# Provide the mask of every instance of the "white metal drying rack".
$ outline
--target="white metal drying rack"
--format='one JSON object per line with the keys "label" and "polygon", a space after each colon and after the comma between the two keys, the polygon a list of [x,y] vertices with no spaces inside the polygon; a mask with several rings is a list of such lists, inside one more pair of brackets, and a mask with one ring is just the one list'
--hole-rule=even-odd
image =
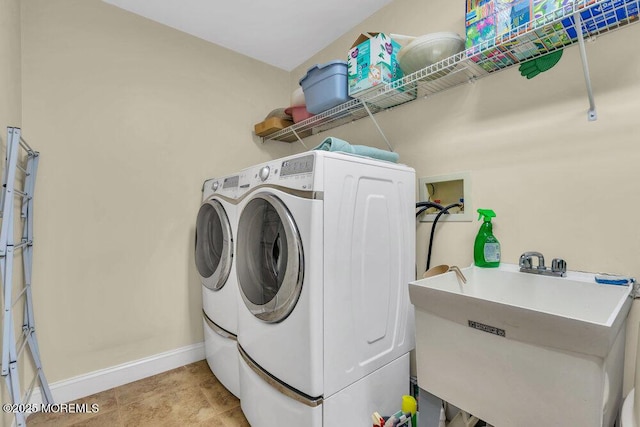
{"label": "white metal drying rack", "polygon": [[533,25],[526,23],[495,40],[486,41],[389,84],[382,85],[358,98],[354,99],[283,129],[263,137],[263,141],[272,140],[288,142],[302,142],[303,138],[367,117],[371,118],[389,149],[394,150],[373,116],[377,113],[416,99],[428,97],[463,84],[472,83],[484,77],[516,66],[524,62],[573,45],[579,46],[589,105],[587,117],[590,122],[596,120],[597,116],[585,46],[585,37],[592,39],[639,21],[637,11],[640,7],[640,0],[572,0],[561,9],[534,20]]}
{"label": "white metal drying rack", "polygon": [[[43,404],[54,404],[50,389],[42,368],[35,331],[31,286],[31,279],[33,248],[33,199],[39,156],[21,137],[21,129],[8,126],[6,162],[2,180],[3,188],[0,199],[2,222],[0,230],[0,272],[2,284],[3,306],[3,316],[2,321],[3,333],[1,373],[6,382],[12,402],[12,410],[15,414],[17,427],[26,427],[26,408],[36,385],[39,381]],[[21,359],[26,349],[31,356],[35,373],[29,386],[22,392],[20,384],[18,365],[19,361],[27,359],[26,355]],[[22,251],[22,259],[24,280],[20,292],[13,296],[14,279],[13,270],[15,251]],[[14,233],[14,219],[15,199],[20,200],[22,233],[18,243]],[[20,301],[24,311],[20,336],[16,337],[14,323],[15,308],[20,306]],[[16,188],[17,176],[18,171],[25,176],[22,190]],[[19,152],[21,148],[26,152],[25,167],[21,166]]]}

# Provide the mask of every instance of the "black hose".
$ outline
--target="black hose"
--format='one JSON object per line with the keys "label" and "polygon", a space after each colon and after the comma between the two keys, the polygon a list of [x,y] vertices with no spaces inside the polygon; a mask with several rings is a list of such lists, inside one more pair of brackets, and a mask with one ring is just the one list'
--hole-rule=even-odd
{"label": "black hose", "polygon": [[416,218],[418,217],[429,208],[434,208],[440,211],[443,209],[443,206],[437,203],[429,201],[425,202],[417,202],[416,204],[416,208],[421,208],[416,214]]}
{"label": "black hose", "polygon": [[434,202],[428,201],[424,202],[417,202],[416,204],[416,208],[425,207],[430,208],[432,207],[438,209],[439,211],[443,209],[444,207],[440,204]]}
{"label": "black hose", "polygon": [[433,224],[431,230],[428,249],[427,256],[426,270],[430,269],[431,254],[434,236],[436,225],[440,217],[444,214],[449,214],[448,210],[454,207],[460,207],[464,206],[460,203],[453,203],[449,205],[442,207],[441,205],[430,202],[417,202],[416,207],[422,206],[423,208],[415,215],[417,216],[423,212],[430,207],[440,208],[440,210],[434,219]]}
{"label": "black hose", "polygon": [[424,212],[428,209],[430,208],[428,207],[422,207],[416,214],[416,218],[418,217]]}
{"label": "black hose", "polygon": [[444,214],[449,214],[448,210],[454,207],[462,207],[461,203],[454,203],[444,207],[436,216],[433,223],[430,235],[429,245],[428,250],[427,259],[426,270],[429,270],[430,266],[432,248],[434,236],[436,225],[440,217]]}

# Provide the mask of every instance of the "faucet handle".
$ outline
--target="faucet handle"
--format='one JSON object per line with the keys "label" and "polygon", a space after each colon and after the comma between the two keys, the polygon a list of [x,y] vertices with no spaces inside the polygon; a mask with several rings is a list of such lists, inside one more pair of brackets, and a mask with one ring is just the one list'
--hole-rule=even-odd
{"label": "faucet handle", "polygon": [[527,251],[520,256],[520,268],[533,268],[532,262],[532,258],[534,257],[538,258],[538,264],[536,268],[539,270],[545,270],[546,268],[544,260],[544,256],[540,252],[532,251]]}
{"label": "faucet handle", "polygon": [[566,261],[560,258],[555,258],[552,260],[552,264],[551,268],[552,272],[561,273],[563,277],[566,275],[567,267]]}
{"label": "faucet handle", "polygon": [[519,263],[519,267],[521,268],[525,268],[529,269],[532,267],[532,263],[531,256],[526,253],[525,253],[520,256]]}

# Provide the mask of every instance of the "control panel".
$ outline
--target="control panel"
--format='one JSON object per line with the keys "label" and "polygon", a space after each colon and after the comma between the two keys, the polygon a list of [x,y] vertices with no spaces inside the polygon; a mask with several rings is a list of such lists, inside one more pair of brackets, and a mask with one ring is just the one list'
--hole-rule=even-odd
{"label": "control panel", "polygon": [[240,175],[230,176],[231,177],[216,178],[209,180],[205,181],[203,189],[206,197],[209,194],[220,194],[229,197],[235,198],[238,192]]}
{"label": "control panel", "polygon": [[306,156],[282,161],[281,172],[281,176],[289,176],[303,174],[308,174],[313,172],[315,156],[311,155]]}
{"label": "control panel", "polygon": [[228,177],[224,178],[222,187],[223,189],[234,188],[238,188],[239,184],[239,177],[237,174],[236,176]]}
{"label": "control panel", "polygon": [[313,175],[315,164],[315,154],[307,154],[300,156],[277,160],[265,163],[252,168],[247,169],[241,173],[240,178],[239,191],[243,193],[257,186],[270,185],[292,189],[307,191],[313,190]]}

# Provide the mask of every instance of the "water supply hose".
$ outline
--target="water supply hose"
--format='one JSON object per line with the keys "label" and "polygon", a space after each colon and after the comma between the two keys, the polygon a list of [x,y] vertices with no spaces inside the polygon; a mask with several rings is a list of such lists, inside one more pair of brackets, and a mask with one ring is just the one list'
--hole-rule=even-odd
{"label": "water supply hose", "polygon": [[416,214],[416,218],[419,216],[428,209],[430,208],[434,208],[440,211],[445,208],[443,206],[437,203],[429,201],[425,202],[417,202],[416,205],[416,209],[420,208],[420,209]]}
{"label": "water supply hose", "polygon": [[416,203],[416,208],[421,208],[416,214],[416,218],[429,208],[433,207],[440,210],[434,219],[433,224],[431,230],[428,248],[427,256],[426,271],[430,268],[431,255],[434,236],[436,225],[440,217],[444,214],[449,214],[449,209],[456,207],[463,207],[462,203],[453,203],[449,205],[443,207],[442,205],[432,202],[426,201],[428,202],[420,202]]}
{"label": "water supply hose", "polygon": [[438,213],[434,219],[433,225],[431,230],[429,244],[427,259],[426,270],[429,270],[430,266],[432,246],[433,242],[434,235],[437,222],[443,214],[449,214],[448,210],[454,207],[460,207],[464,206],[460,203],[453,203],[446,206]]}

